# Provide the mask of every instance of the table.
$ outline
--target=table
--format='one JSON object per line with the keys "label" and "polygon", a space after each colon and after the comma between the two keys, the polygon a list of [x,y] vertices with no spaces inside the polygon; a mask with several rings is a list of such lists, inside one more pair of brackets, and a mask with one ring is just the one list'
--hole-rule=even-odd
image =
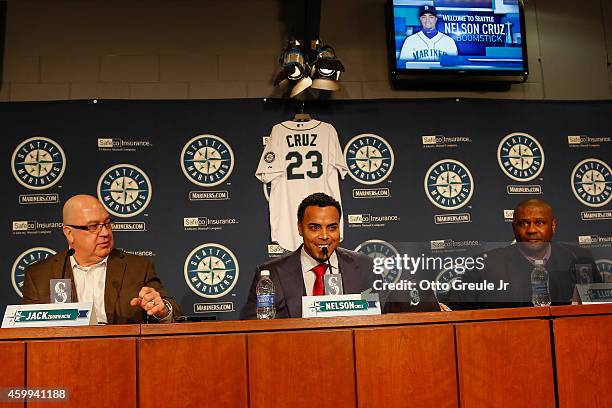
{"label": "table", "polygon": [[[195,323],[58,328],[0,329],[0,349],[6,373],[0,381],[2,387],[67,388],[71,397],[68,402],[28,402],[27,407],[203,407],[407,407],[556,406],[565,407],[610,405],[612,353],[608,344],[612,334],[612,304],[383,315],[375,316],[259,321],[226,321]],[[24,406],[6,402],[3,406]]]}

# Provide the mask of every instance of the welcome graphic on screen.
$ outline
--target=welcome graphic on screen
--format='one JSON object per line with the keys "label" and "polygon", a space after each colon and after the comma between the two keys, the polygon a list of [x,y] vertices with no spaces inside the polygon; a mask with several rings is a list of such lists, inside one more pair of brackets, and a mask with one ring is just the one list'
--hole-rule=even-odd
{"label": "welcome graphic on screen", "polygon": [[398,69],[448,69],[479,70],[515,70],[519,71],[524,69],[524,51],[521,24],[519,0],[437,0],[433,1],[405,0],[393,0],[393,25],[395,36],[395,56]]}

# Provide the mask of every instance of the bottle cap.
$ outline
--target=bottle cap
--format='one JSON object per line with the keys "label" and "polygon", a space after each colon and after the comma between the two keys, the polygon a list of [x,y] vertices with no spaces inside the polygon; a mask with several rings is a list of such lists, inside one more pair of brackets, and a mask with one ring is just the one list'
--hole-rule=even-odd
{"label": "bottle cap", "polygon": [[260,276],[270,276],[270,271],[268,270],[261,270],[260,272]]}

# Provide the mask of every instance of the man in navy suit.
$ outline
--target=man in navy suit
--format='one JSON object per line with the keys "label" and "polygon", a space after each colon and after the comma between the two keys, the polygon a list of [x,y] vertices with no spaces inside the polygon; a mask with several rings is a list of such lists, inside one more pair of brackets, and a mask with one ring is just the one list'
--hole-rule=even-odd
{"label": "man in navy suit", "polygon": [[[247,302],[242,312],[242,319],[252,319],[256,317],[256,298],[255,289],[261,270],[269,270],[276,292],[275,297],[276,317],[302,317],[302,296],[317,294],[323,294],[322,273],[314,272],[324,268],[323,274],[341,274],[344,294],[358,294],[372,287],[371,283],[374,279],[372,259],[366,255],[337,247],[340,241],[340,230],[341,208],[339,202],[324,193],[316,193],[304,198],[298,209],[298,230],[303,239],[303,243],[296,251],[258,266]],[[323,247],[327,249],[331,271],[329,267]]]}
{"label": "man in navy suit", "polygon": [[[275,295],[276,317],[302,317],[302,296],[323,295],[323,274],[341,274],[344,294],[359,294],[372,288],[373,281],[378,277],[373,273],[373,259],[365,255],[338,247],[340,240],[340,231],[341,207],[338,201],[323,193],[316,193],[304,198],[298,209],[298,230],[303,239],[303,244],[294,252],[260,265],[257,269],[246,304],[242,311],[242,319],[254,319],[256,315],[256,286],[259,279],[261,270],[269,270],[276,291]],[[426,300],[417,308],[408,308],[413,311],[420,310],[439,310],[432,293],[430,299]],[[409,311],[397,307],[392,311]],[[324,253],[325,249],[329,257],[329,264]]]}
{"label": "man in navy suit", "polygon": [[[549,275],[549,292],[553,306],[571,303],[575,284],[601,282],[601,277],[590,252],[586,249],[564,243],[551,242],[557,229],[557,220],[549,203],[540,198],[525,200],[518,204],[514,212],[512,226],[517,243],[506,247],[494,249],[484,254],[484,268],[467,271],[462,277],[463,284],[473,284],[474,289],[454,290],[450,292],[450,306],[454,309],[475,309],[525,307],[532,306],[532,291],[531,274],[536,260],[541,260]],[[493,282],[494,290],[486,289],[482,282]],[[505,282],[503,289],[499,288],[499,282]]]}

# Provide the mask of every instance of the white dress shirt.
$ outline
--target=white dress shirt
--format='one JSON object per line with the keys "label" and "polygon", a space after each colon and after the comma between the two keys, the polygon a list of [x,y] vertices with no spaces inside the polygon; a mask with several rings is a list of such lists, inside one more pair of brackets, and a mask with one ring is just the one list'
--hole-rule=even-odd
{"label": "white dress shirt", "polygon": [[[308,296],[312,296],[313,292],[314,284],[316,280],[316,273],[312,269],[320,263],[320,262],[311,257],[305,250],[303,246],[301,250],[300,257],[301,265],[306,293]],[[330,272],[329,265],[325,273],[326,274],[339,274],[338,260],[335,250],[329,258],[331,265],[331,270]]]}
{"label": "white dress shirt", "polygon": [[100,263],[85,267],[79,265],[72,255],[70,258],[74,279],[79,302],[85,302],[89,301],[93,302],[93,307],[95,311],[98,323],[108,323],[105,309],[105,302],[104,298],[105,292],[105,286],[107,263],[108,257],[104,258]]}

